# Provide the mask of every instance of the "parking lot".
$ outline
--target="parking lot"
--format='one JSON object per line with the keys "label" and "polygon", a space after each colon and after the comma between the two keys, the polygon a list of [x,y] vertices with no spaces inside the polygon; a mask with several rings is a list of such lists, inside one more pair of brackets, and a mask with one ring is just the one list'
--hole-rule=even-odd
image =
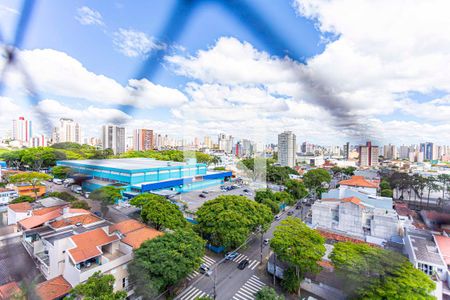
{"label": "parking lot", "polygon": [[[226,191],[222,191],[219,186],[215,187],[211,187],[202,191],[202,190],[187,192],[189,193],[183,193],[176,196],[172,199],[186,203],[188,206],[188,211],[194,212],[205,202],[213,199],[219,196],[224,195],[242,195],[250,199],[254,200],[254,190],[246,186],[244,186],[234,189]],[[249,189],[250,193],[243,191]],[[199,196],[202,194],[203,196]]]}

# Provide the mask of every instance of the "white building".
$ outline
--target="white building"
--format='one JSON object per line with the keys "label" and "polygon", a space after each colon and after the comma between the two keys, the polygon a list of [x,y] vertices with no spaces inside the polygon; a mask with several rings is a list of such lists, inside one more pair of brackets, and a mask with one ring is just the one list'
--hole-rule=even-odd
{"label": "white building", "polygon": [[379,150],[378,146],[372,146],[372,144],[369,140],[365,145],[359,146],[359,163],[360,167],[376,167],[379,165],[378,158],[379,154]]}
{"label": "white building", "polygon": [[285,166],[294,167],[296,163],[296,152],[297,148],[296,143],[296,135],[290,131],[286,131],[278,135],[278,162],[281,166]]}
{"label": "white building", "polygon": [[79,124],[71,119],[65,118],[61,118],[59,121],[59,126],[54,128],[53,135],[52,139],[54,143],[72,142],[75,143],[82,144],[81,128]]}
{"label": "white building", "polygon": [[112,149],[114,154],[120,154],[125,152],[126,148],[126,141],[125,127],[114,125],[102,125],[102,145],[103,149]]}
{"label": "white building", "polygon": [[233,146],[234,142],[234,138],[230,135],[228,136],[223,133],[221,133],[220,135],[219,133],[218,140],[219,150],[222,150],[229,154],[232,153]]}
{"label": "white building", "polygon": [[9,203],[10,202],[19,196],[16,190],[3,188],[0,187],[0,210],[1,212],[2,208],[6,208],[6,207]]}
{"label": "white building", "polygon": [[32,134],[32,122],[31,120],[27,120],[23,117],[19,117],[18,119],[14,119],[12,122],[12,139],[19,142],[21,144],[19,145],[24,145],[28,146],[31,140]]}

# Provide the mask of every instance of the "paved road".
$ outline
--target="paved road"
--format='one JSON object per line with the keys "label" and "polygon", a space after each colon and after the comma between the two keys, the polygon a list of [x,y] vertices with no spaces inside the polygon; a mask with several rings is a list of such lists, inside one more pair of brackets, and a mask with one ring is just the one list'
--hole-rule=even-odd
{"label": "paved road", "polygon": [[[273,222],[270,228],[263,236],[256,234],[248,243],[246,248],[239,251],[239,255],[231,261],[225,261],[220,264],[215,264],[222,259],[211,255],[207,256],[214,259],[215,263],[208,262],[208,266],[212,266],[212,274],[209,276],[201,276],[197,273],[193,273],[188,278],[191,284],[175,299],[180,300],[193,300],[203,296],[210,296],[212,299],[214,295],[214,278],[216,283],[216,299],[221,300],[249,300],[254,299],[254,294],[261,289],[264,285],[273,286],[273,279],[265,270],[266,262],[271,252],[269,246],[262,246],[263,263],[260,262],[261,258],[261,243],[262,239],[272,238],[274,229],[281,221],[287,217],[288,209],[281,215],[281,219]],[[306,208],[297,210],[293,208],[289,209],[295,212],[293,216],[300,217],[307,215],[309,207],[304,207]],[[238,264],[245,259],[249,259],[249,264],[243,271],[237,268]],[[305,291],[301,295],[306,296]]]}

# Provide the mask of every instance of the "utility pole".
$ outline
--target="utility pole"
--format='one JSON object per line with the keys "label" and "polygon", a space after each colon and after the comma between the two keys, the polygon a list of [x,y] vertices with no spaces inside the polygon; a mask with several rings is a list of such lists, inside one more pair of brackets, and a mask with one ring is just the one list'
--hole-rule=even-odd
{"label": "utility pole", "polygon": [[216,284],[217,268],[219,267],[219,263],[214,269],[214,279],[213,294],[213,299],[216,300]]}
{"label": "utility pole", "polygon": [[275,288],[276,280],[276,253],[274,253],[274,265],[273,280],[273,285]]}
{"label": "utility pole", "polygon": [[260,262],[262,265],[263,261],[263,238],[264,234],[262,230],[261,231],[260,247]]}

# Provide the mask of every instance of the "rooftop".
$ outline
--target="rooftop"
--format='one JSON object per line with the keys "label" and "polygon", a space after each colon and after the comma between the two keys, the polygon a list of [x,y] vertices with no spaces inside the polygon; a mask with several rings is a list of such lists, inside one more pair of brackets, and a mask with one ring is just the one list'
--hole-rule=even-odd
{"label": "rooftop", "polygon": [[37,285],[35,289],[37,294],[41,300],[52,300],[57,299],[69,293],[72,287],[61,275],[52,279],[43,282]]}
{"label": "rooftop", "polygon": [[23,202],[19,203],[9,204],[8,207],[15,212],[26,212],[32,209],[32,207],[30,203],[26,202]]}
{"label": "rooftop", "polygon": [[22,227],[26,229],[30,229],[41,225],[44,224],[44,223],[62,216],[62,213],[60,209],[55,209],[47,211],[46,212],[42,214],[34,215],[34,211],[32,216],[30,217],[22,220],[18,222]]}
{"label": "rooftop", "polygon": [[339,184],[342,185],[352,186],[361,187],[374,188],[378,188],[378,184],[375,183],[366,179],[362,176],[352,176],[351,179],[345,180],[340,181]]}
{"label": "rooftop", "polygon": [[150,228],[139,222],[133,219],[129,219],[113,225],[109,229],[110,234],[115,231],[119,231],[123,235],[122,242],[131,246],[135,249],[139,248],[141,244],[147,240],[153,239],[164,234],[156,229]]}
{"label": "rooftop", "polygon": [[60,228],[68,226],[77,225],[86,225],[97,222],[101,221],[102,219],[92,214],[88,213],[84,214],[66,218],[64,219],[58,220],[51,223],[49,225],[54,228]]}
{"label": "rooftop", "polygon": [[412,245],[412,249],[417,260],[428,263],[436,265],[444,265],[443,261],[438,251],[437,246],[434,241],[432,234],[425,230],[421,230],[407,229],[406,235],[408,235]]}
{"label": "rooftop", "polygon": [[442,235],[434,235],[435,241],[440,251],[445,262],[449,267],[450,265],[450,237]]}
{"label": "rooftop", "polygon": [[115,234],[109,236],[103,229],[99,228],[94,230],[85,232],[71,237],[72,241],[75,243],[76,247],[68,250],[69,253],[74,263],[78,263],[97,256],[102,255],[102,251],[98,248],[108,244],[119,239],[119,237]]}
{"label": "rooftop", "polygon": [[18,284],[14,281],[0,286],[0,300],[4,300],[13,299],[13,297],[16,293],[20,292],[20,288]]}
{"label": "rooftop", "polygon": [[187,166],[188,164],[184,162],[163,161],[147,158],[124,158],[120,159],[113,159],[91,160],[70,160],[58,161],[67,165],[86,166],[90,166],[94,168],[111,168],[124,170],[131,171],[142,170],[156,168],[170,167],[183,166]]}

